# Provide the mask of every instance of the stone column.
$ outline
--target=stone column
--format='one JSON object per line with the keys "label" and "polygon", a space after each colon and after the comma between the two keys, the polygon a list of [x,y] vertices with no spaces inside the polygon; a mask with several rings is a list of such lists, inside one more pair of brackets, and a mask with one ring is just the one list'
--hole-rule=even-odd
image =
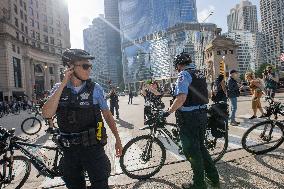
{"label": "stone column", "polygon": [[49,68],[49,64],[45,63],[44,65],[43,63],[44,71],[44,76],[45,80],[44,85],[44,90],[47,91],[51,89],[50,82],[50,77]]}
{"label": "stone column", "polygon": [[54,65],[54,69],[55,83],[59,83],[60,81],[60,69],[58,65]]}

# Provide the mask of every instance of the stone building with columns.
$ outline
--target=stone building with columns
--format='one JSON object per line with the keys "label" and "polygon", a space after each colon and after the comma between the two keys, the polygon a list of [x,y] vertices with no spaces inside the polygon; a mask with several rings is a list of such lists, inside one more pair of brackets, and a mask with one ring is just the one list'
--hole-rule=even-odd
{"label": "stone building with columns", "polygon": [[219,31],[215,39],[214,39],[206,46],[205,53],[205,61],[207,64],[207,70],[206,70],[208,82],[212,82],[213,81],[219,76],[220,72],[220,63],[223,59],[224,60],[225,66],[225,71],[227,76],[229,75],[229,71],[233,69],[238,69],[238,65],[236,51],[237,47],[238,47],[232,39],[227,38],[223,36],[221,36],[221,31]]}
{"label": "stone building with columns", "polygon": [[57,0],[1,0],[0,3],[0,101],[26,96],[31,99],[34,96],[41,96],[43,92],[51,89],[55,83],[60,82],[60,70],[62,70],[61,61],[61,55],[63,50],[70,47],[69,15],[68,10],[68,6],[65,1]]}

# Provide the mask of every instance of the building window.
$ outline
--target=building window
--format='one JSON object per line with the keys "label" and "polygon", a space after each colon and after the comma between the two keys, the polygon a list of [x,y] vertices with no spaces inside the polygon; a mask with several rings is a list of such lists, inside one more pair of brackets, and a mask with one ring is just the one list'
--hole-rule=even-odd
{"label": "building window", "polygon": [[28,29],[26,25],[25,28],[25,33],[28,34]]}
{"label": "building window", "polygon": [[24,19],[27,24],[27,15],[25,13],[24,18]]}
{"label": "building window", "polygon": [[17,15],[18,13],[18,9],[16,5],[14,3],[14,11]]}
{"label": "building window", "polygon": [[29,7],[29,15],[32,16],[34,15],[33,8],[31,7]]}
{"label": "building window", "polygon": [[36,46],[35,41],[32,41],[32,46],[35,47]]}
{"label": "building window", "polygon": [[217,51],[217,55],[221,55],[221,51]]}
{"label": "building window", "polygon": [[49,72],[52,76],[54,73],[54,68],[53,67],[49,67]]}
{"label": "building window", "polygon": [[50,37],[50,42],[53,46],[54,44],[54,38],[52,37]]}
{"label": "building window", "polygon": [[20,33],[16,32],[16,39],[20,40],[19,39],[19,34]]}
{"label": "building window", "polygon": [[44,35],[43,38],[44,36],[44,42],[47,43],[48,43],[48,36]]}
{"label": "building window", "polygon": [[51,53],[55,53],[55,48],[53,47],[51,47],[50,50]]}
{"label": "building window", "polygon": [[49,25],[52,25],[53,23],[53,17],[48,17],[48,21]]}
{"label": "building window", "polygon": [[17,47],[17,53],[20,54],[20,47]]}
{"label": "building window", "polygon": [[26,2],[23,2],[24,10],[27,11],[26,4]]}
{"label": "building window", "polygon": [[36,39],[39,40],[40,40],[40,35],[37,31],[36,33]]}
{"label": "building window", "polygon": [[23,4],[23,0],[20,0],[20,5],[22,8]]}
{"label": "building window", "polygon": [[227,50],[224,50],[224,54],[227,54]]}
{"label": "building window", "polygon": [[234,54],[234,51],[233,50],[229,50],[230,54]]}
{"label": "building window", "polygon": [[23,12],[24,11],[20,10],[20,16],[22,20],[24,16],[23,17]]}
{"label": "building window", "polygon": [[47,15],[43,15],[43,20],[46,24],[47,22]]}
{"label": "building window", "polygon": [[49,46],[45,45],[44,48],[44,50],[49,51]]}
{"label": "building window", "polygon": [[31,37],[34,38],[35,38],[35,31],[33,30],[29,31],[31,32]]}
{"label": "building window", "polygon": [[48,26],[44,25],[43,26],[43,31],[47,33],[48,33]]}
{"label": "building window", "polygon": [[15,26],[18,27],[18,20],[19,19],[15,18]]}
{"label": "building window", "polygon": [[34,27],[34,20],[30,18],[30,26]]}
{"label": "building window", "polygon": [[61,30],[57,30],[57,36],[61,37]]}
{"label": "building window", "polygon": [[59,39],[57,39],[57,44],[58,46],[62,46],[61,40]]}
{"label": "building window", "polygon": [[35,21],[35,27],[38,29],[40,29],[39,22],[37,21]]}
{"label": "building window", "polygon": [[20,59],[13,57],[13,62],[14,78],[14,87],[19,88],[23,87],[22,86],[22,79],[21,68]]}
{"label": "building window", "polygon": [[25,38],[26,37],[22,36],[22,40],[25,44]]}
{"label": "building window", "polygon": [[12,48],[13,52],[16,52],[16,48],[14,44],[12,44]]}
{"label": "building window", "polygon": [[25,24],[21,23],[21,31],[24,32],[24,25]]}
{"label": "building window", "polygon": [[54,80],[50,80],[51,89],[52,87],[53,89],[54,84],[55,84]]}
{"label": "building window", "polygon": [[54,32],[54,31],[53,27],[49,27],[49,31],[52,35]]}

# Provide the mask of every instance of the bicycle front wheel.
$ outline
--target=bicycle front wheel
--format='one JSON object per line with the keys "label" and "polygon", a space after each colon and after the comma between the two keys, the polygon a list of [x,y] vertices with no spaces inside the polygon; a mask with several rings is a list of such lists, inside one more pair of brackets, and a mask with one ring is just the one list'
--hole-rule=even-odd
{"label": "bicycle front wheel", "polygon": [[274,150],[280,146],[284,141],[284,127],[282,123],[275,121],[269,120],[257,124],[248,129],[244,134],[242,138],[242,145],[245,150],[250,153],[255,154],[264,154]]}
{"label": "bicycle front wheel", "polygon": [[[13,158],[13,162],[12,166],[11,163],[2,159],[0,162],[0,167],[1,181],[0,188],[12,188],[19,189],[24,185],[28,178],[30,174],[31,168],[31,164],[27,157],[21,156],[14,156]],[[9,168],[13,168],[12,169],[11,175],[9,175]],[[4,173],[5,167],[6,167],[6,172],[7,173]],[[7,165],[8,165],[7,168],[6,165]],[[5,176],[6,178],[3,177]]]}
{"label": "bicycle front wheel", "polygon": [[228,129],[227,131],[228,126],[225,120],[224,122],[225,126],[225,130],[222,131],[222,135],[221,135],[217,137],[213,134],[211,129],[209,128],[206,129],[205,138],[204,143],[206,148],[211,156],[214,163],[218,162],[224,155],[225,154],[228,147]]}
{"label": "bicycle front wheel", "polygon": [[31,117],[26,119],[22,122],[21,126],[21,130],[26,134],[29,135],[33,135],[37,133],[41,130],[42,124],[40,120],[38,118],[34,117]]}
{"label": "bicycle front wheel", "polygon": [[160,140],[149,135],[144,135],[135,138],[128,142],[125,146],[123,150],[122,155],[120,159],[120,165],[123,172],[124,173],[131,178],[136,179],[147,179],[153,177],[157,173],[158,173],[163,166],[165,162],[166,156],[166,151],[164,146]]}

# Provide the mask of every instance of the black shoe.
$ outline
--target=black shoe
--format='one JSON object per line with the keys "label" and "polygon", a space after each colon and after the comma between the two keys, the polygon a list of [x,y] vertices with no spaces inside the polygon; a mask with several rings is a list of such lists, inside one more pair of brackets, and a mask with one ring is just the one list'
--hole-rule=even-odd
{"label": "black shoe", "polygon": [[204,189],[202,188],[206,189],[207,187],[205,183],[204,186],[205,187],[197,186],[199,187],[193,185],[195,184],[192,183],[183,183],[182,186],[183,189]]}
{"label": "black shoe", "polygon": [[248,119],[254,119],[258,117],[254,115],[253,116]]}
{"label": "black shoe", "polygon": [[229,124],[232,126],[237,126],[241,123],[239,122],[234,121]]}
{"label": "black shoe", "polygon": [[209,178],[205,177],[205,180],[206,184],[210,186],[210,189],[221,189],[220,182],[216,183],[212,182]]}
{"label": "black shoe", "polygon": [[263,113],[259,118],[265,118],[266,117]]}

